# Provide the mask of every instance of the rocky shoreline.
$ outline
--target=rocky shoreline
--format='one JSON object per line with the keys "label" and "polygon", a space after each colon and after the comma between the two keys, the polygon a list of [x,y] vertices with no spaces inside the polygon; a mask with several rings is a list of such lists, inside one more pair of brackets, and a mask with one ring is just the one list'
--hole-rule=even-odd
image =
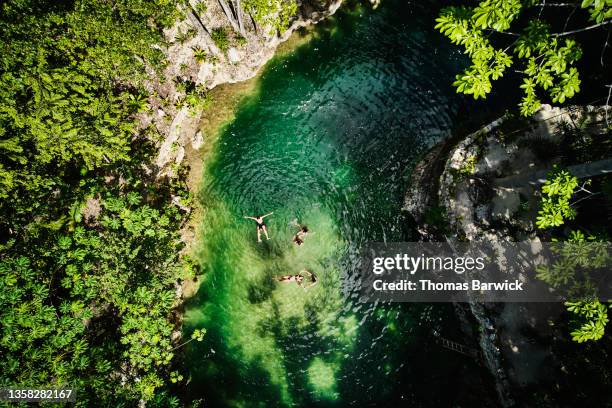
{"label": "rocky shoreline", "polygon": [[[209,99],[211,92],[222,85],[240,83],[255,77],[259,71],[275,54],[279,46],[288,40],[298,30],[313,25],[334,14],[342,4],[342,0],[327,0],[321,3],[304,0],[298,1],[298,12],[283,33],[255,25],[253,19],[241,35],[234,33],[227,50],[223,51],[216,45],[210,33],[220,29],[231,32],[232,28],[219,2],[215,0],[202,0],[198,3],[192,2],[191,10],[183,10],[186,17],[164,32],[168,46],[164,50],[168,63],[161,74],[151,70],[147,71],[150,79],[146,82],[150,111],[139,115],[139,125],[141,129],[152,129],[158,150],[157,156],[148,169],[159,178],[176,177],[184,178],[188,188],[195,197],[199,184],[201,168],[202,155],[198,152],[204,147],[208,136],[202,130],[203,113],[214,108],[215,100]],[[173,197],[173,204],[177,205],[188,215],[181,231],[181,239],[186,244],[183,253],[188,254],[196,233],[198,203],[183,203],[179,197]],[[183,102],[186,98],[185,83],[205,94],[203,104],[195,107]],[[197,289],[197,285],[187,281],[177,287],[177,297],[182,298],[192,296]],[[198,59],[196,54],[204,52],[206,59]],[[203,13],[196,13],[195,9],[205,9]],[[186,33],[192,33],[186,39]]]}
{"label": "rocky shoreline", "polygon": [[[272,31],[267,27],[258,27],[252,19],[240,36],[234,35],[227,50],[221,50],[210,35],[216,28],[231,32],[232,28],[223,11],[220,2],[213,0],[202,0],[198,3],[192,2],[191,10],[183,10],[186,17],[164,32],[168,46],[164,50],[168,64],[161,73],[149,69],[146,85],[149,96],[147,101],[150,109],[138,117],[140,129],[154,129],[155,141],[158,148],[157,156],[148,169],[159,178],[172,177],[184,178],[191,193],[195,195],[199,186],[199,175],[191,174],[202,170],[199,165],[191,165],[203,161],[199,152],[206,144],[207,136],[200,130],[203,113],[214,100],[205,102],[202,106],[193,107],[183,102],[187,96],[184,85],[188,84],[201,92],[206,99],[212,90],[226,84],[235,84],[254,78],[259,71],[276,53],[278,47],[289,39],[298,30],[313,25],[334,14],[342,4],[342,0],[330,0],[314,5],[307,0],[297,1],[298,12],[285,32]],[[172,334],[172,342],[181,342],[184,301],[196,294],[199,285],[198,278],[194,277],[176,283],[176,296],[178,300],[173,315],[175,329]],[[189,255],[195,237],[201,208],[195,203],[182,203],[180,197],[173,197],[173,204],[181,208],[186,215],[181,232],[181,238],[185,245],[182,256]],[[203,53],[207,56],[204,60],[196,58],[196,53]],[[196,13],[195,9],[205,9],[204,13]],[[186,168],[187,172],[181,172],[180,168]],[[192,33],[186,39],[186,33]]]}
{"label": "rocky shoreline", "polygon": [[[262,66],[266,64],[274,55],[279,45],[288,40],[293,33],[301,28],[315,24],[336,12],[343,0],[330,0],[316,7],[308,1],[298,1],[298,12],[289,26],[282,34],[275,30],[273,32],[267,27],[256,26],[254,22],[245,25],[244,36],[231,34],[232,29],[218,1],[204,0],[197,4],[204,4],[205,13],[195,14],[196,5],[190,10],[185,10],[186,18],[164,32],[169,46],[164,50],[167,57],[168,64],[160,75],[153,71],[149,71],[150,80],[147,84],[150,105],[152,114],[144,114],[139,118],[141,128],[154,127],[159,136],[159,150],[154,164],[159,177],[169,176],[175,173],[175,168],[183,163],[188,145],[197,151],[204,142],[205,136],[198,129],[204,106],[193,107],[181,102],[187,95],[181,84],[189,84],[206,93],[220,85],[242,82],[254,77]],[[225,30],[231,36],[226,50],[221,50],[210,35],[213,30]],[[206,56],[199,59],[196,54]]]}
{"label": "rocky shoreline", "polygon": [[[508,187],[508,180],[521,178],[525,180],[551,169],[558,159],[544,160],[542,150],[557,143],[556,136],[567,124],[589,123],[594,132],[600,131],[597,124],[602,122],[604,108],[591,106],[560,108],[543,105],[536,115],[528,120],[503,116],[466,137],[449,139],[433,147],[415,168],[405,199],[404,209],[415,222],[423,240],[484,240],[492,242],[529,240],[539,242],[534,223],[537,213],[541,180],[522,183],[520,187]],[[521,394],[535,377],[535,373],[547,365],[546,370],[557,370],[562,374],[565,369],[564,357],[551,353],[551,344],[567,344],[569,340],[563,330],[551,324],[551,318],[561,315],[564,309],[561,304],[523,304],[519,303],[487,304],[472,302],[464,306],[456,305],[463,310],[468,309],[480,330],[477,341],[480,345],[482,361],[496,380],[499,403],[505,407],[520,405]],[[444,227],[433,224],[427,214],[433,208],[443,214]],[[541,340],[533,341],[533,335]]]}

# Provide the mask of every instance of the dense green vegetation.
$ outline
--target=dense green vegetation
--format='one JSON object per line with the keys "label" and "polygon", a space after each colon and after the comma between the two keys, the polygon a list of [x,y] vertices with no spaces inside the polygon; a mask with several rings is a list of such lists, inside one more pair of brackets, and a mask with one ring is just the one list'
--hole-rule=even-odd
{"label": "dense green vegetation", "polygon": [[[595,286],[588,274],[598,269],[608,271],[612,262],[606,236],[601,234],[586,234],[579,230],[570,230],[566,239],[553,238],[557,243],[553,250],[561,257],[551,265],[538,267],[537,277],[555,288],[561,288],[573,296],[574,300],[566,302],[567,310],[574,315],[573,324],[575,328],[571,333],[573,341],[582,342],[591,340],[598,340],[603,337],[608,320],[608,310],[611,306],[599,302]],[[576,211],[570,202],[578,191],[589,191],[584,188],[588,181],[580,187],[577,178],[568,171],[555,167],[549,174],[541,192],[541,206],[537,220],[538,229],[545,230],[561,226],[568,220],[576,219]]]}
{"label": "dense green vegetation", "polygon": [[592,162],[610,157],[610,129],[604,119],[585,116],[558,128],[553,142],[544,145],[546,152],[540,151],[541,159],[549,160],[554,156],[565,166],[577,166],[586,174],[591,174],[593,178],[579,180],[571,171],[558,165],[553,166],[541,188],[539,208],[536,223],[542,239],[554,241],[553,250],[559,257],[552,265],[538,268],[538,278],[568,294],[570,299],[565,305],[570,315],[571,336],[574,341],[583,342],[601,339],[605,333],[610,305],[601,302],[593,276],[608,273],[612,262],[609,249],[609,225],[603,221],[611,199],[612,178],[599,171],[588,171]]}
{"label": "dense green vegetation", "polygon": [[548,176],[542,188],[541,208],[537,220],[537,224],[538,228],[543,229],[560,226],[564,223],[565,219],[575,219],[576,211],[570,204],[570,200],[579,184],[578,179],[566,170],[555,168]]}
{"label": "dense green vegetation", "polygon": [[0,339],[0,385],[46,386],[66,384],[79,388],[78,406],[133,406],[137,400],[153,400],[166,407],[175,401],[164,396],[163,385],[172,374],[173,348],[171,336],[176,324],[171,311],[175,303],[175,282],[189,272],[179,266],[178,254],[182,247],[178,231],[185,217],[171,199],[178,196],[186,205],[189,196],[179,179],[155,180],[155,171],[148,168],[155,154],[155,129],[138,129],[135,115],[149,108],[143,84],[146,65],[158,70],[163,67],[164,54],[152,44],[163,43],[162,30],[178,17],[174,2],[166,0],[74,1],[45,1],[17,0],[2,3],[0,23],[1,50],[0,105],[0,324],[2,331]]}
{"label": "dense green vegetation", "polygon": [[574,330],[570,333],[573,340],[581,343],[587,341],[601,339],[605,333],[605,327],[608,322],[608,310],[610,306],[602,303],[598,300],[597,288],[591,277],[592,273],[597,270],[603,273],[608,272],[612,264],[612,258],[609,252],[609,244],[600,237],[591,234],[587,236],[580,230],[575,230],[569,232],[569,237],[565,240],[555,243],[552,250],[560,257],[551,265],[542,265],[538,268],[537,277],[555,288],[563,290],[572,296],[574,300],[565,302],[567,310],[572,313]]}
{"label": "dense green vegetation", "polygon": [[254,20],[261,24],[270,26],[275,30],[283,32],[288,28],[290,18],[297,13],[297,3],[293,0],[274,0],[270,1],[266,0],[244,0],[244,9],[253,16]]}
{"label": "dense green vegetation", "polygon": [[[78,388],[78,405],[134,406],[141,399],[160,406],[175,406],[178,400],[168,395],[166,384],[184,381],[183,375],[172,368],[175,350],[193,340],[201,341],[206,331],[197,329],[188,341],[177,345],[172,335],[179,323],[175,315],[177,283],[194,272],[178,258],[182,247],[179,231],[187,216],[182,209],[191,202],[179,168],[172,178],[157,179],[153,163],[157,152],[154,141],[160,139],[155,127],[139,128],[138,116],[150,110],[150,96],[144,84],[154,70],[162,81],[166,81],[161,72],[165,65],[163,29],[184,16],[178,11],[188,5],[166,0],[122,0],[110,2],[96,0],[50,1],[12,0],[1,4],[0,31],[0,232],[0,363],[4,367],[0,375],[0,385],[45,386],[68,384]],[[296,9],[295,2],[246,2],[243,7],[256,21],[283,32]],[[204,88],[190,80],[177,80],[174,87],[185,96],[171,103],[198,111],[211,104]],[[224,53],[229,47],[228,31],[222,27],[210,31],[213,40]],[[197,34],[195,27],[178,33],[175,40],[181,43]],[[200,63],[209,58],[208,52],[197,48],[195,58]],[[205,13],[206,3],[197,3],[193,11]]]}
{"label": "dense green vegetation", "polygon": [[[186,380],[174,367],[176,350],[190,342],[202,340],[206,331],[199,327],[185,342],[177,343],[172,334],[179,324],[174,313],[177,283],[194,272],[178,258],[182,247],[179,231],[187,216],[182,209],[191,202],[180,169],[174,178],[158,179],[152,165],[156,151],[154,142],[159,136],[154,127],[139,129],[137,116],[149,110],[149,96],[145,85],[146,67],[160,72],[165,63],[163,52],[156,45],[164,42],[162,30],[181,17],[171,0],[121,0],[112,2],[96,0],[57,1],[11,0],[0,5],[1,64],[0,83],[0,359],[0,385],[47,386],[67,384],[78,388],[78,406],[134,406],[139,401],[149,401],[152,406],[177,406],[179,401],[168,392],[168,384]],[[506,30],[522,5],[511,6],[504,17],[491,12],[497,5],[487,0],[473,11],[448,9],[438,27],[467,49],[475,65],[457,81],[458,90],[481,98],[491,90],[490,79],[498,79],[513,60],[504,50],[496,50],[485,37],[485,29]],[[525,99],[521,107],[526,114],[534,110],[536,85],[549,92],[554,101],[562,102],[578,91],[579,79],[574,64],[581,54],[575,41],[561,42],[546,32],[547,27],[533,23],[515,45],[519,58],[526,59]],[[574,214],[569,202],[577,186],[570,175],[560,172],[546,187],[540,228],[557,227]],[[246,0],[230,10],[249,13],[255,21],[282,33],[297,10],[296,2]],[[578,342],[602,337],[607,319],[607,308],[598,302],[570,302],[567,309],[586,321],[573,335]],[[203,86],[185,80],[175,85],[184,95],[176,104],[200,111],[210,104]],[[599,24],[610,18],[609,2],[583,2]],[[222,27],[211,30],[211,38],[223,52],[230,48],[229,32]],[[199,63],[209,58],[207,51],[197,48],[193,55]],[[196,29],[177,35],[177,41],[186,41]],[[201,2],[195,10],[205,12]],[[464,170],[473,172],[473,163]]]}
{"label": "dense green vegetation", "polygon": [[[229,3],[224,0],[218,0],[227,20],[234,32],[238,35],[237,39],[244,39],[246,31],[244,22],[247,14],[254,26],[259,26],[268,32],[269,35],[275,35],[277,32],[283,34],[289,26],[291,18],[295,16],[298,10],[298,6],[296,0],[244,0],[244,3],[239,0],[229,0]],[[219,37],[217,33],[216,39],[213,35],[213,39],[216,43]],[[259,29],[255,27],[256,32]]]}
{"label": "dense green vegetation", "polygon": [[211,36],[216,45],[222,52],[226,52],[229,48],[229,42],[227,33],[225,29],[223,28],[217,28],[212,31]]}
{"label": "dense green vegetation", "polygon": [[[435,26],[454,43],[464,48],[472,63],[463,73],[458,74],[454,83],[458,92],[471,95],[475,98],[484,98],[492,91],[492,82],[502,77],[510,66],[514,66],[523,77],[521,88],[525,91],[520,106],[521,113],[526,116],[533,114],[542,105],[538,93],[546,95],[554,103],[562,103],[579,92],[581,82],[576,64],[583,54],[579,44],[571,37],[574,33],[612,23],[612,3],[608,0],[584,0],[580,6],[588,12],[588,17],[597,23],[578,30],[554,32],[550,24],[542,19],[542,7],[560,7],[554,3],[514,0],[484,0],[475,7],[449,7],[442,10]],[[520,33],[509,31],[512,26],[522,29]],[[501,38],[491,34],[501,34]],[[569,14],[567,22],[573,13]]]}
{"label": "dense green vegetation", "polygon": [[[601,302],[593,276],[608,273],[612,262],[609,245],[609,224],[601,221],[607,217],[595,209],[607,209],[612,198],[610,191],[612,180],[605,172],[593,171],[593,178],[580,180],[566,168],[554,165],[540,191],[540,203],[536,224],[543,239],[555,242],[553,249],[559,257],[552,265],[538,268],[538,278],[570,295],[570,300],[564,304],[570,315],[571,339],[577,342],[595,341],[603,337],[609,320],[608,312],[612,305]],[[589,166],[589,162],[610,158],[610,125],[605,118],[590,118],[586,115],[558,128],[553,142],[545,143],[539,159],[548,160],[554,157],[564,165],[579,165],[584,172]],[[580,205],[586,208],[579,212]]]}

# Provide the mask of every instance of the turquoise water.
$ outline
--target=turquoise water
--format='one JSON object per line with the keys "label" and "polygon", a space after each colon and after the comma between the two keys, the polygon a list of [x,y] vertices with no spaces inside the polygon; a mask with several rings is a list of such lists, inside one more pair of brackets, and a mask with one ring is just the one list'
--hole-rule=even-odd
{"label": "turquoise water", "polygon": [[[453,405],[457,401],[475,400],[474,388],[484,400],[494,390],[483,371],[470,361],[441,349],[430,341],[434,328],[452,337],[458,326],[449,305],[376,305],[359,302],[355,255],[365,241],[405,241],[413,237],[400,209],[412,165],[428,147],[450,134],[467,102],[455,94],[451,84],[455,74],[466,62],[432,27],[439,5],[385,1],[377,11],[359,6],[343,9],[331,21],[316,29],[312,39],[289,54],[274,59],[265,68],[253,92],[240,103],[233,121],[224,127],[205,166],[200,199],[205,210],[198,254],[204,273],[199,293],[187,304],[185,328],[187,336],[196,326],[208,329],[205,341],[188,345],[185,360],[190,376],[185,392],[192,399],[204,398],[205,406],[381,406],[403,402],[411,406]],[[294,284],[276,282],[273,277],[297,273],[305,268],[319,276],[319,284],[306,291]],[[267,220],[271,239],[257,244],[255,223],[241,217],[274,212]],[[291,221],[297,219],[311,229],[302,247],[293,246]]]}

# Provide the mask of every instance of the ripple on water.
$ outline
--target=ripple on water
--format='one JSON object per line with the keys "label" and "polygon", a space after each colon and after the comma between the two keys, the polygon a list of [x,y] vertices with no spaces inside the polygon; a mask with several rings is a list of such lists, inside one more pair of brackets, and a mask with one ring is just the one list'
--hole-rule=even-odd
{"label": "ripple on water", "polygon": [[[218,141],[213,159],[207,164],[201,196],[207,208],[199,256],[205,269],[198,295],[186,308],[186,331],[201,325],[209,330],[205,342],[189,344],[187,363],[193,376],[188,389],[193,396],[204,395],[212,404],[243,406],[288,406],[341,401],[358,405],[386,400],[397,393],[394,377],[405,365],[403,350],[396,345],[420,341],[413,334],[422,309],[359,302],[358,249],[367,240],[404,240],[401,211],[405,176],[420,153],[449,132],[458,102],[448,80],[461,62],[431,29],[432,21],[423,9],[389,0],[376,12],[363,10],[361,18],[340,12],[334,31],[321,30],[315,40],[267,66],[256,94],[246,99]],[[306,292],[295,285],[275,283],[273,276],[297,273],[306,268],[320,277],[320,283]],[[274,215],[266,220],[273,240],[255,244],[255,223],[241,219],[243,215],[255,215],[274,210]],[[312,229],[301,248],[291,244],[294,217]]]}

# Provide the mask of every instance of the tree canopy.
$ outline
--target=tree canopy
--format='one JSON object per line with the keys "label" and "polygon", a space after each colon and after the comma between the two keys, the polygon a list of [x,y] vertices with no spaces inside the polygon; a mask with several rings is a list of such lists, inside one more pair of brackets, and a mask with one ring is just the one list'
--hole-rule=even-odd
{"label": "tree canopy", "polygon": [[138,129],[137,114],[149,108],[143,82],[149,69],[162,70],[164,62],[162,29],[174,22],[178,15],[175,3],[169,0],[67,1],[8,0],[0,5],[0,280],[0,385],[54,386],[66,384],[79,388],[78,406],[134,406],[140,400],[155,402],[159,406],[176,406],[176,400],[166,394],[164,384],[178,377],[172,370],[175,293],[177,281],[188,273],[177,260],[183,246],[178,232],[186,215],[173,202],[176,197],[188,205],[190,197],[181,179],[160,180],[147,168],[157,150],[151,141],[155,129]]}
{"label": "tree canopy", "polygon": [[[537,271],[537,277],[555,288],[562,288],[573,297],[565,303],[567,309],[574,317],[573,324],[575,328],[571,332],[572,340],[579,342],[594,341],[603,338],[608,320],[608,310],[610,306],[600,302],[596,288],[590,276],[596,269],[608,271],[612,262],[609,245],[605,236],[586,234],[580,230],[570,230],[568,238],[560,240],[554,237],[552,250],[560,257],[551,265],[541,265]],[[537,227],[542,230],[551,229],[563,225],[566,220],[574,220],[577,212],[570,201],[577,191],[584,191],[594,195],[584,188],[588,181],[580,188],[578,179],[567,170],[555,167],[549,174],[542,188],[541,206],[537,220]]]}
{"label": "tree canopy", "polygon": [[[521,113],[526,116],[533,114],[541,106],[541,98],[545,95],[555,103],[562,103],[571,98],[580,91],[581,79],[575,63],[582,57],[581,46],[570,36],[578,32],[608,25],[612,22],[612,3],[608,0],[584,0],[579,6],[587,11],[590,19],[597,23],[578,30],[554,32],[550,23],[543,20],[541,10],[548,6],[555,6],[555,3],[536,4],[534,0],[483,0],[475,7],[448,7],[443,9],[437,19],[435,28],[448,37],[452,43],[462,46],[471,60],[471,65],[462,73],[457,75],[454,84],[458,92],[471,95],[476,99],[485,97],[492,91],[492,82],[501,78],[511,66],[522,76],[523,97],[519,105]],[[513,27],[520,27],[520,32],[508,31]],[[496,39],[498,34],[507,38]]]}

